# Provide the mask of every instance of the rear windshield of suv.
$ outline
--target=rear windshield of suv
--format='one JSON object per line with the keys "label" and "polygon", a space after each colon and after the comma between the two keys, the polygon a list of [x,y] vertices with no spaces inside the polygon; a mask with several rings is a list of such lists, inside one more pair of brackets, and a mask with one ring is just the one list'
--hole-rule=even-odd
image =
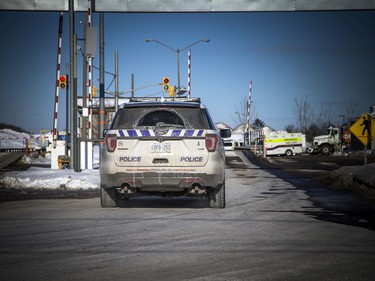
{"label": "rear windshield of suv", "polygon": [[174,128],[199,129],[215,129],[215,126],[210,118],[206,109],[202,108],[171,107],[132,107],[126,108],[126,107],[119,110],[111,127],[111,129],[125,129],[129,128],[138,129],[152,129],[160,127],[167,128],[169,127]]}

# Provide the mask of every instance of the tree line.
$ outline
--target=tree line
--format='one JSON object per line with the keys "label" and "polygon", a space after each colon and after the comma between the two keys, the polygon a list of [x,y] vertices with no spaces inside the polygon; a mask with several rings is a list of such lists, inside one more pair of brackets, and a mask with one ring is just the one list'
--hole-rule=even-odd
{"label": "tree line", "polygon": [[[301,132],[305,134],[307,140],[312,140],[314,136],[323,135],[327,133],[327,128],[331,126],[336,127],[338,123],[333,120],[337,120],[337,116],[333,115],[332,111],[329,107],[327,108],[320,108],[320,112],[316,112],[311,104],[307,98],[307,97],[302,98],[295,98],[294,103],[293,112],[296,122],[295,124],[286,125],[285,130],[289,132]],[[346,115],[348,122],[348,118],[355,116],[357,113],[358,103],[355,101],[351,101],[349,102],[345,102],[345,115],[342,115],[343,118],[341,126],[345,124],[345,117]]]}
{"label": "tree line", "polygon": [[4,123],[0,123],[0,130],[5,129],[10,129],[17,132],[22,133],[29,133],[27,132],[23,129],[17,126],[9,124]]}
{"label": "tree line", "polygon": [[[347,124],[350,118],[358,115],[358,105],[357,101],[345,101],[345,109],[342,116],[341,124],[337,124],[337,120],[338,116],[334,114],[330,107],[321,107],[317,112],[310,102],[307,97],[302,98],[295,98],[293,108],[293,113],[296,123],[285,126],[284,130],[290,133],[297,132],[305,134],[308,141],[312,140],[314,136],[325,135],[329,126],[335,127],[339,125]],[[245,96],[239,103],[236,109],[236,114],[232,119],[238,124],[246,124],[247,103],[247,99]],[[257,117],[254,108],[252,108],[251,113],[252,117],[249,119],[256,120],[250,124],[253,129],[260,129],[268,125]]]}

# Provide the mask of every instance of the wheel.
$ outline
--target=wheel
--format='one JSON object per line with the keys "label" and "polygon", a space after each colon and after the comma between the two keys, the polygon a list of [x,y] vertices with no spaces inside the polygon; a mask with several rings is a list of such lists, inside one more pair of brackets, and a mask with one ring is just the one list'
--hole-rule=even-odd
{"label": "wheel", "polygon": [[288,149],[287,151],[286,149],[285,155],[288,156],[292,156],[293,154],[292,150]]}
{"label": "wheel", "polygon": [[104,208],[113,208],[118,207],[119,196],[116,189],[114,188],[105,188],[101,185],[100,189],[101,203],[101,207]]}
{"label": "wheel", "polygon": [[209,195],[209,204],[210,208],[225,208],[225,181],[222,186],[219,188],[210,190]]}
{"label": "wheel", "polygon": [[323,145],[320,149],[320,150],[323,155],[327,155],[331,154],[331,147],[328,145]]}

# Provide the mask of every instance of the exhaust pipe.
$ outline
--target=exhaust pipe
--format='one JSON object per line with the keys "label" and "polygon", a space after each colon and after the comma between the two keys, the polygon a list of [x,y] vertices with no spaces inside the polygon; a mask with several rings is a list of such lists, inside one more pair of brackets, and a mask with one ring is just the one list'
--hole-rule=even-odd
{"label": "exhaust pipe", "polygon": [[191,189],[190,192],[196,194],[197,194],[205,192],[205,191],[204,187],[203,189],[200,183],[196,182],[191,185]]}
{"label": "exhaust pipe", "polygon": [[131,187],[129,183],[123,183],[120,188],[120,192],[124,194],[128,194],[135,193],[136,189],[135,191],[135,188]]}

